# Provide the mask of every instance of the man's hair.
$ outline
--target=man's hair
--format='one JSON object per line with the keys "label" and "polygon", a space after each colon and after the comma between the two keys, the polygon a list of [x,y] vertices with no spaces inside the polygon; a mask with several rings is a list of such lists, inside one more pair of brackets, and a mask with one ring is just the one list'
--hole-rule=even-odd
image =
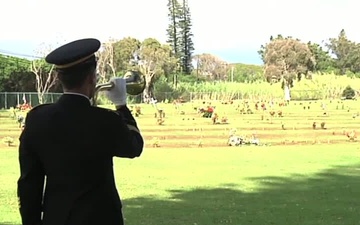
{"label": "man's hair", "polygon": [[96,69],[96,64],[92,63],[87,63],[89,64],[84,64],[73,68],[65,69],[59,69],[57,70],[57,74],[58,78],[62,85],[64,89],[72,89],[81,87],[81,85],[85,82],[86,78],[94,73]]}

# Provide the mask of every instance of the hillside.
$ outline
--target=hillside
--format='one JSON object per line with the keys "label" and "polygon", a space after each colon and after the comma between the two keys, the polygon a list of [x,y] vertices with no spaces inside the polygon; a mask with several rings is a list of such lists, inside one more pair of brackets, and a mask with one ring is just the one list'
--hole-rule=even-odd
{"label": "hillside", "polygon": [[230,64],[230,66],[234,66],[235,70],[237,71],[241,71],[249,73],[251,72],[256,73],[262,73],[263,71],[263,66],[261,65],[248,64],[240,63],[234,63]]}
{"label": "hillside", "polygon": [[256,80],[263,79],[263,66],[259,65],[248,64],[240,63],[233,63],[229,65],[232,66],[233,66],[233,71],[232,76],[233,74],[233,80],[239,82],[252,82]]}

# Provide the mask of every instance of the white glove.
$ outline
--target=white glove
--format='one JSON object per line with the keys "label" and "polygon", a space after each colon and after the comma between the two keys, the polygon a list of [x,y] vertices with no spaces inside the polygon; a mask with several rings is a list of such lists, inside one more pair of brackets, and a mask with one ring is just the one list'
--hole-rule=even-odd
{"label": "white glove", "polygon": [[109,81],[114,83],[114,87],[111,90],[105,91],[105,93],[107,97],[115,106],[119,106],[126,105],[127,96],[126,89],[126,80],[123,78],[113,78]]}

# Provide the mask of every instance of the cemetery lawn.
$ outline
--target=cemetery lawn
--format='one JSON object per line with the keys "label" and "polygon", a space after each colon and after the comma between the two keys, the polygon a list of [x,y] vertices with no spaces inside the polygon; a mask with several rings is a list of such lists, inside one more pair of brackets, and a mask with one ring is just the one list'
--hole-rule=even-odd
{"label": "cemetery lawn", "polygon": [[[224,224],[249,225],[354,225],[360,223],[360,206],[358,202],[360,198],[360,150],[358,144],[347,144],[345,145],[326,145],[251,147],[228,148],[199,148],[167,149],[155,148],[146,149],[142,157],[134,160],[122,159],[114,159],[117,185],[123,200],[123,210],[127,224],[162,225],[215,225]],[[16,189],[16,183],[19,173],[16,148],[3,146],[0,150],[0,224],[21,224],[17,206]]]}
{"label": "cemetery lawn", "polygon": [[[145,148],[142,157],[133,160],[114,158],[114,164],[117,186],[123,201],[123,211],[127,224],[142,225],[218,225],[223,224],[246,225],[353,225],[360,224],[360,148],[358,139],[350,141],[346,134],[352,131],[359,132],[360,106],[356,101],[324,101],[327,105],[326,110],[321,108],[321,101],[291,102],[287,107],[277,105],[275,109],[276,115],[271,117],[268,111],[254,110],[254,102],[250,103],[253,114],[239,114],[244,103],[240,102],[229,105],[218,104],[217,111],[220,117],[224,116],[228,117],[228,123],[214,125],[210,118],[202,118],[196,109],[204,103],[189,103],[176,110],[172,104],[159,104],[166,114],[164,124],[160,126],[156,124],[155,111],[150,105],[141,105],[142,114],[136,119],[145,140]],[[9,111],[0,111],[0,139],[13,138],[14,141],[10,147],[0,142],[0,225],[21,225],[17,204],[16,188],[19,172],[17,147],[20,130],[16,120]],[[226,144],[231,129],[236,129],[238,135],[257,136],[263,146],[245,146],[231,147]],[[283,116],[276,116],[280,110]],[[327,124],[322,129],[321,123]],[[316,121],[316,129],[312,126]]]}

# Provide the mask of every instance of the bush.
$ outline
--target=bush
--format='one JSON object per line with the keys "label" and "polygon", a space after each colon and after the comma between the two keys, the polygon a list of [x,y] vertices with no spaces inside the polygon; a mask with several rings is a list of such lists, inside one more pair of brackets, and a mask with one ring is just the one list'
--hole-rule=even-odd
{"label": "bush", "polygon": [[352,87],[348,85],[343,91],[342,96],[343,98],[348,99],[353,99],[355,96],[355,90],[351,88]]}
{"label": "bush", "polygon": [[186,90],[179,85],[178,88],[175,89],[172,85],[172,83],[169,83],[164,77],[160,77],[156,82],[154,86],[154,94],[156,98],[159,102],[166,101],[172,101],[181,97]]}

